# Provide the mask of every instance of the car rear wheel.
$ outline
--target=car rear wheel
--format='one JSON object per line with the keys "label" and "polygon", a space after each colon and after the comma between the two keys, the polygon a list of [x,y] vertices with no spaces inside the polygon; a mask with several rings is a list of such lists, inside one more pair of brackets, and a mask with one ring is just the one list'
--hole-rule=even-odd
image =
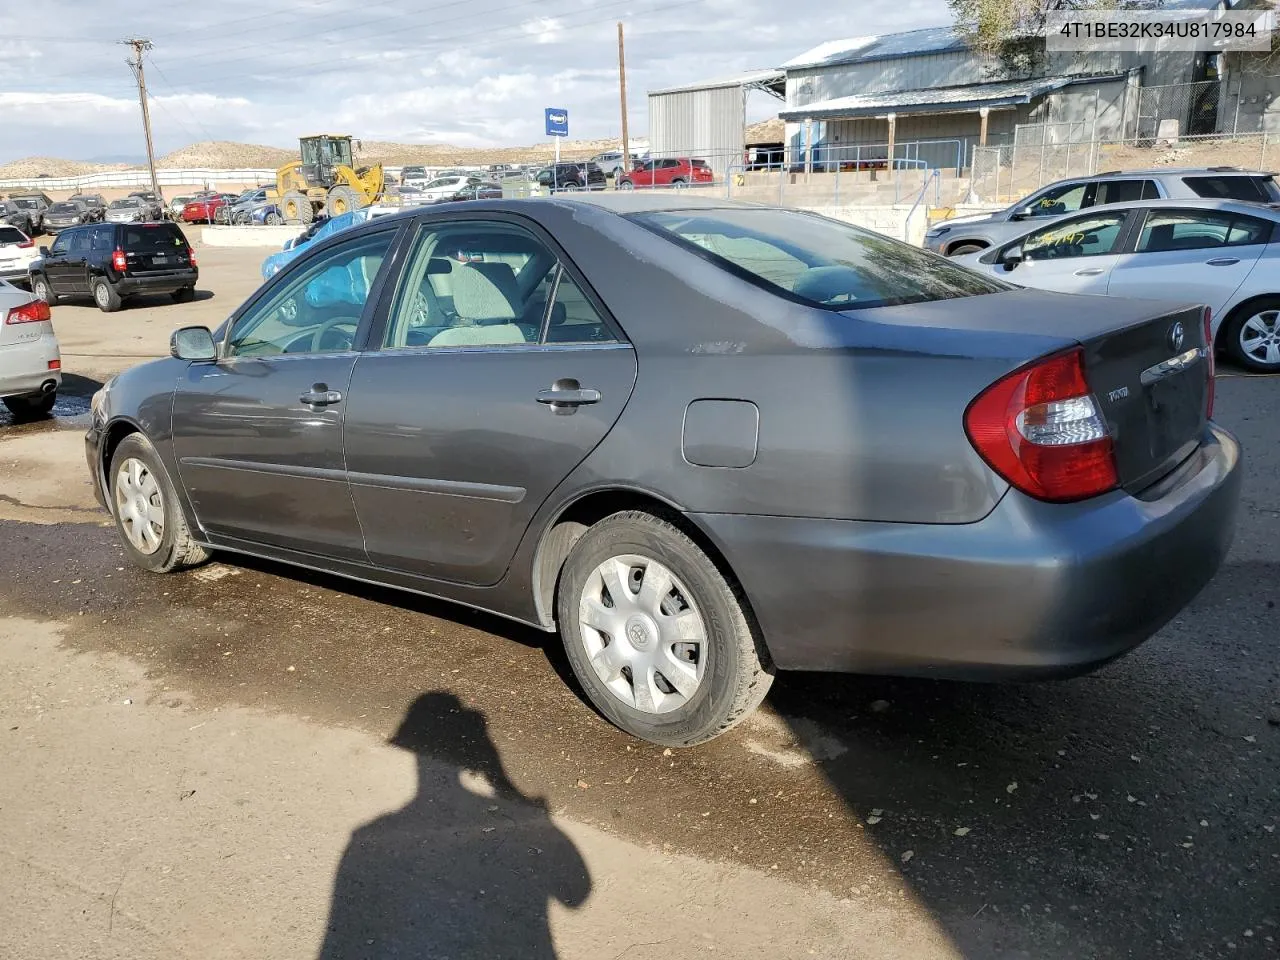
{"label": "car rear wheel", "polygon": [[645,512],[624,512],[610,516],[589,529],[575,545],[563,568],[557,599],[559,627],[572,669],[592,703],[607,719],[634,736],[663,746],[691,746],[723,734],[758,706],[772,682],[772,670],[741,595],[693,540],[672,523]]}
{"label": "car rear wheel", "polygon": [[57,295],[53,293],[48,281],[43,275],[36,275],[31,279],[32,292],[38,299],[42,300],[51,305],[56,303],[58,299]]}
{"label": "car rear wheel", "polygon": [[280,225],[284,222],[282,216],[277,212],[274,211],[267,213],[264,219],[267,225]]}
{"label": "car rear wheel", "polygon": [[50,415],[56,402],[56,391],[34,397],[7,397],[3,399],[4,405],[10,412],[15,420],[20,421],[39,419]]}
{"label": "car rear wheel", "polygon": [[617,182],[617,189],[624,190],[635,190],[635,185],[630,179],[624,179]]}
{"label": "car rear wheel", "polygon": [[164,573],[205,562],[211,556],[208,550],[193,541],[174,488],[153,446],[142,434],[134,433],[124,438],[116,448],[111,461],[109,498],[122,546],[133,563],[152,572]]}
{"label": "car rear wheel", "polygon": [[960,244],[948,250],[947,256],[959,256],[976,252],[986,248],[980,244],[967,243]]}
{"label": "car rear wheel", "polygon": [[121,309],[123,301],[111,283],[105,277],[98,277],[93,280],[91,289],[95,303],[102,312],[114,312]]}
{"label": "car rear wheel", "polygon": [[1226,322],[1225,345],[1231,358],[1251,371],[1266,373],[1280,372],[1280,296],[1257,301],[1232,315]]}
{"label": "car rear wheel", "polygon": [[681,178],[675,178],[670,182],[670,186],[677,189],[684,188],[686,185],[686,181]]}

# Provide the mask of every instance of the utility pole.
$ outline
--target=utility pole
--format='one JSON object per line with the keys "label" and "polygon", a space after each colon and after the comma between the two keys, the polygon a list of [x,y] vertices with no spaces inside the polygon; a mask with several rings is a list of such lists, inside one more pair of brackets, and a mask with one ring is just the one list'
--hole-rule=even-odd
{"label": "utility pole", "polygon": [[625,65],[624,40],[624,28],[622,22],[618,22],[618,50],[620,93],[621,113],[621,146],[623,169],[629,172],[632,166],[629,145],[628,120]]}
{"label": "utility pole", "polygon": [[125,60],[134,72],[138,87],[152,189],[157,195],[162,197],[159,187],[156,172],[147,94],[143,65],[143,55],[154,46],[148,38],[131,38],[120,42],[134,49],[134,58]]}

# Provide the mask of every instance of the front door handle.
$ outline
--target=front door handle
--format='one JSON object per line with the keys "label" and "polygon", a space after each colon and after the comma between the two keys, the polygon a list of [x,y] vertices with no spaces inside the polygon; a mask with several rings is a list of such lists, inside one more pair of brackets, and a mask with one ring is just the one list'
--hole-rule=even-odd
{"label": "front door handle", "polygon": [[1206,261],[1206,265],[1219,266],[1224,266],[1233,265],[1239,263],[1239,258],[1224,257],[1222,258],[1217,258]]}
{"label": "front door handle", "polygon": [[1105,271],[1101,268],[1086,268],[1075,271],[1074,275],[1083,277],[1088,276],[1097,276],[1103,274]]}
{"label": "front door handle", "polygon": [[556,382],[551,388],[540,390],[536,396],[537,402],[550,406],[556,413],[571,413],[579,406],[597,403],[601,400],[601,392],[591,388],[583,388],[576,379],[564,379]]}
{"label": "front door handle", "polygon": [[328,389],[325,383],[315,383],[310,391],[302,394],[299,399],[303,403],[314,408],[339,403],[343,398],[343,394],[338,391]]}

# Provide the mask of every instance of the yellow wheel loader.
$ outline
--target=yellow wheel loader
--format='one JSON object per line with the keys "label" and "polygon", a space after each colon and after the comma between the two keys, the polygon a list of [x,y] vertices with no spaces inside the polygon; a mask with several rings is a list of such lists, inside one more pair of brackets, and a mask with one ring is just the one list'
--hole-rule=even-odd
{"label": "yellow wheel loader", "polygon": [[384,190],[384,171],[381,164],[356,168],[353,159],[353,141],[349,135],[320,134],[299,138],[301,160],[292,161],[278,168],[276,186],[268,189],[268,197],[276,202],[286,223],[310,224],[321,211],[331,217],[367,206],[382,197]]}

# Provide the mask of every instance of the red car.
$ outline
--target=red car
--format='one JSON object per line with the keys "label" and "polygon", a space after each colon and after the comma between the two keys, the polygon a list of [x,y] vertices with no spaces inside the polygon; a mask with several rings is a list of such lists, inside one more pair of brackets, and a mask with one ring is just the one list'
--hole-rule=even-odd
{"label": "red car", "polygon": [[690,184],[710,183],[714,182],[714,174],[705,160],[685,158],[661,158],[638,162],[633,169],[620,177],[617,182],[618,189],[633,189],[638,187],[679,186]]}
{"label": "red car", "polygon": [[227,205],[230,201],[229,196],[224,194],[213,194],[194,198],[182,207],[181,218],[184,222],[191,223],[200,222],[212,224],[219,209]]}

